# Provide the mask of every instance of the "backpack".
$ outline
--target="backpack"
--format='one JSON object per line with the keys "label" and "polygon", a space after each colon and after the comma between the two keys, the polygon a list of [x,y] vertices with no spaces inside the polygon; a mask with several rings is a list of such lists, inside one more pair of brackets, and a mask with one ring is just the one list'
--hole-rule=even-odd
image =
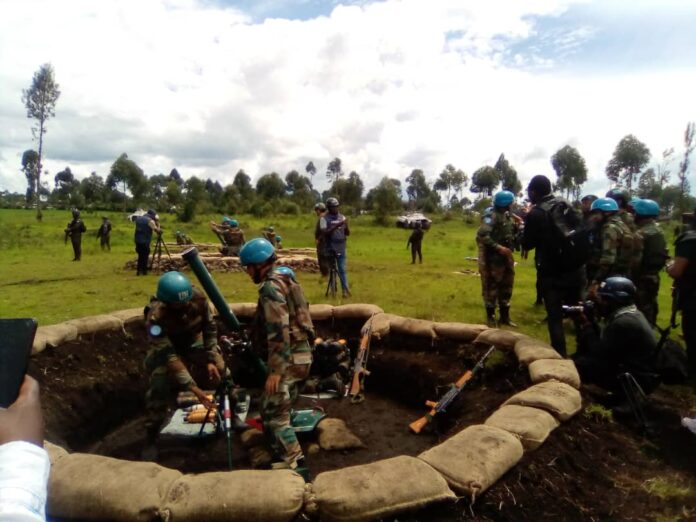
{"label": "backpack", "polygon": [[683,384],[687,381],[688,375],[688,361],[686,353],[682,346],[676,341],[669,338],[669,333],[672,328],[660,329],[658,326],[661,336],[655,354],[654,364],[664,383],[668,385],[674,385]]}
{"label": "backpack", "polygon": [[590,233],[578,212],[565,200],[558,198],[551,201],[542,203],[539,207],[546,212],[550,228],[552,249],[556,252],[561,272],[569,272],[577,270],[589,260],[591,249]]}

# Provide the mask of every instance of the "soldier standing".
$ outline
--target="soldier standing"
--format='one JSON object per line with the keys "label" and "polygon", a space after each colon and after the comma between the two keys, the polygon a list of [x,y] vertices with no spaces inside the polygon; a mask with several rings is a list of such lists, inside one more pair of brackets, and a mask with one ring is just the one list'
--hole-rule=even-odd
{"label": "soldier standing", "polygon": [[135,221],[135,229],[134,238],[136,251],[138,255],[137,267],[137,271],[136,275],[147,275],[148,265],[148,258],[150,251],[150,245],[153,231],[160,234],[161,230],[156,219],[157,214],[153,209],[149,209],[145,215],[137,217]]}
{"label": "soldier standing", "polygon": [[295,470],[308,480],[308,471],[305,466],[303,453],[294,431],[290,424],[290,410],[298,395],[303,383],[308,377],[312,360],[310,343],[314,336],[314,330],[307,303],[301,287],[289,270],[274,270],[276,255],[273,245],[265,238],[257,238],[246,243],[240,252],[240,261],[253,282],[260,285],[256,322],[266,344],[268,353],[268,375],[265,383],[261,413],[266,433],[272,434],[275,452],[283,459],[274,468],[287,468]]}
{"label": "soldier standing", "polygon": [[273,226],[267,226],[262,233],[263,237],[268,240],[275,249],[277,243],[276,239],[276,235]]}
{"label": "soldier standing", "polygon": [[329,275],[329,259],[326,252],[326,238],[322,232],[320,226],[321,219],[326,213],[326,207],[324,203],[320,202],[314,206],[315,215],[318,218],[315,227],[315,239],[317,254],[317,258],[322,279]]}
{"label": "soldier standing", "polygon": [[73,219],[67,225],[64,231],[65,233],[65,242],[67,243],[68,236],[70,238],[74,254],[74,257],[72,261],[81,261],[81,242],[82,234],[86,232],[86,228],[83,221],[80,218],[80,211],[76,208],[72,210],[72,215]]}
{"label": "soldier standing", "polygon": [[330,262],[335,262],[342,289],[342,297],[349,297],[352,295],[349,288],[346,266],[346,244],[350,231],[346,217],[339,212],[339,208],[340,204],[337,198],[331,197],[327,199],[326,204],[328,210],[320,220],[320,230],[325,239],[325,243],[327,256],[330,256]]}
{"label": "soldier standing", "polygon": [[636,201],[634,207],[637,232],[641,236],[642,250],[641,261],[634,274],[633,280],[637,288],[636,297],[636,305],[651,325],[655,325],[658,314],[658,303],[657,299],[660,283],[660,278],[659,274],[665,265],[668,256],[664,234],[654,219],[659,216],[659,205],[654,201],[645,199]]}
{"label": "soldier standing", "polygon": [[189,279],[183,273],[172,271],[162,275],[158,282],[156,295],[145,310],[146,326],[150,347],[144,362],[145,369],[150,373],[150,382],[146,397],[148,445],[143,456],[151,459],[156,456],[155,441],[165,416],[172,383],[179,389],[193,392],[203,405],[209,408],[213,405],[189,372],[184,361],[190,362],[199,358],[205,359],[208,378],[213,387],[218,384],[225,368],[224,361],[217,343],[217,328],[208,301],[202,291],[193,287]]}
{"label": "soldier standing", "polygon": [[489,326],[495,325],[495,307],[497,301],[500,311],[500,324],[516,326],[510,319],[510,303],[514,282],[514,264],[513,251],[519,228],[518,218],[509,211],[515,196],[509,191],[503,190],[494,195],[494,208],[491,214],[484,217],[477,233],[477,243],[479,247],[479,254],[483,256],[484,271],[481,275],[482,293]]}
{"label": "soldier standing", "polygon": [[112,226],[107,216],[102,216],[102,223],[98,229],[97,236],[100,240],[100,245],[102,250],[106,250],[110,251],[110,235],[112,228]]}
{"label": "soldier standing", "polygon": [[407,244],[407,250],[410,246],[411,250],[412,264],[415,264],[416,254],[418,255],[419,261],[422,265],[422,251],[421,253],[422,240],[424,236],[424,233],[422,229],[422,225],[420,221],[415,223],[415,228],[409,237]]}

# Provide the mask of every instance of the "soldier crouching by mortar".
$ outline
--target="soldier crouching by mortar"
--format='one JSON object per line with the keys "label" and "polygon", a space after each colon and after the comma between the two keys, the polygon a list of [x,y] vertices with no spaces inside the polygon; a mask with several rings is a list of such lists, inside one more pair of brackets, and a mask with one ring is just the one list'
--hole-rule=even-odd
{"label": "soldier crouching by mortar", "polygon": [[202,291],[192,286],[190,280],[180,272],[172,271],[160,276],[156,295],[145,309],[146,326],[150,347],[144,362],[145,369],[150,373],[150,385],[145,397],[147,414],[147,443],[142,455],[144,460],[154,460],[158,456],[155,442],[165,417],[172,384],[181,389],[193,392],[204,406],[210,408],[213,404],[196,382],[187,369],[184,360],[191,361],[202,356],[206,357],[208,377],[212,386],[217,386],[226,367],[217,342],[217,328],[208,301]]}
{"label": "soldier crouching by mortar", "polygon": [[314,330],[307,303],[301,287],[291,272],[273,269],[276,259],[274,246],[267,239],[257,238],[246,243],[240,252],[240,261],[253,282],[260,285],[256,321],[256,337],[268,347],[268,376],[265,383],[261,412],[265,432],[271,440],[275,451],[282,460],[273,464],[273,468],[293,469],[309,481],[309,472],[305,465],[303,452],[290,422],[290,410],[309,374],[312,358],[310,343],[314,336]]}

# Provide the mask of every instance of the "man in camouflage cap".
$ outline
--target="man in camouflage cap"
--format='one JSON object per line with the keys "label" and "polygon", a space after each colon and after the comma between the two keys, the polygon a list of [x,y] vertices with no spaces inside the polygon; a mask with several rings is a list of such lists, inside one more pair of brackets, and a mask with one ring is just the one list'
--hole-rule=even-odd
{"label": "man in camouflage cap", "polygon": [[495,326],[495,308],[497,302],[500,309],[500,324],[516,326],[510,319],[510,303],[514,282],[514,266],[513,251],[518,233],[520,220],[509,211],[515,196],[509,191],[500,191],[494,195],[494,209],[490,214],[484,215],[481,225],[477,232],[477,243],[479,247],[479,256],[484,257],[478,261],[481,274],[482,293],[487,316],[487,321],[490,326]]}
{"label": "man in camouflage cap", "polygon": [[261,414],[265,432],[271,435],[274,448],[282,461],[275,464],[273,468],[287,468],[295,470],[307,479],[309,475],[305,466],[303,453],[294,431],[290,424],[290,410],[309,374],[312,358],[310,343],[314,336],[313,324],[309,312],[309,308],[301,287],[290,270],[273,270],[276,259],[274,246],[265,238],[257,238],[246,243],[240,252],[240,261],[254,283],[259,285],[259,296],[256,313],[257,337],[266,344],[268,355],[268,375],[265,383]]}

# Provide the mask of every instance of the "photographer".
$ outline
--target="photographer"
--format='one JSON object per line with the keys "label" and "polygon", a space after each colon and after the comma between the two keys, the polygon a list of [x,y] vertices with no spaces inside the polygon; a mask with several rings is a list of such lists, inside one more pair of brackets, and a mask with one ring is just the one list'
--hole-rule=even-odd
{"label": "photographer", "polygon": [[148,268],[148,258],[150,251],[150,246],[153,231],[160,235],[162,232],[158,222],[158,218],[155,210],[149,209],[146,214],[135,219],[135,232],[134,236],[135,244],[135,248],[138,255],[137,268],[137,275],[146,275]]}
{"label": "photographer", "polygon": [[606,322],[601,330],[591,319],[589,312],[592,307],[587,305],[579,311],[574,307],[565,310],[574,312],[579,326],[577,339],[579,347],[573,357],[580,375],[584,381],[592,382],[612,391],[621,390],[618,375],[626,372],[630,373],[647,393],[653,391],[659,383],[654,365],[654,361],[657,344],[653,331],[645,317],[635,306],[636,287],[629,279],[622,277],[609,277],[599,285],[596,295],[590,303],[594,303],[596,312]]}

